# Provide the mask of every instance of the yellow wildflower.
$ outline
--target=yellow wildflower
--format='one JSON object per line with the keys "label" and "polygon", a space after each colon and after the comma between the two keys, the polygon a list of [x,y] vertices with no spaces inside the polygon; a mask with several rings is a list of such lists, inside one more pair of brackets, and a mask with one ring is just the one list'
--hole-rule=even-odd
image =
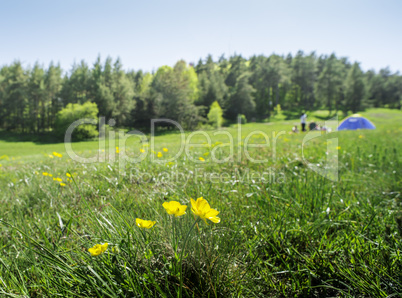
{"label": "yellow wildflower", "polygon": [[175,201],[171,201],[169,202],[165,202],[162,204],[166,211],[169,215],[173,215],[176,217],[183,215],[187,212],[186,211],[187,206],[185,205],[181,205],[179,202]]}
{"label": "yellow wildflower", "polygon": [[146,228],[148,229],[155,225],[156,221],[145,220],[138,218],[136,218],[136,223],[138,227],[142,228]]}
{"label": "yellow wildflower", "polygon": [[44,176],[48,176],[49,174],[47,172],[43,172],[42,175]]}
{"label": "yellow wildflower", "polygon": [[145,153],[145,150],[144,149],[140,149],[141,154],[142,153]]}
{"label": "yellow wildflower", "polygon": [[116,153],[119,153],[120,152],[119,147],[116,147]]}
{"label": "yellow wildflower", "polygon": [[55,152],[53,152],[53,155],[60,158],[62,157],[62,154]]}
{"label": "yellow wildflower", "polygon": [[49,177],[53,177],[53,175],[49,173],[48,175]]}
{"label": "yellow wildflower", "polygon": [[108,244],[109,243],[106,243],[102,244],[97,244],[93,247],[88,249],[89,253],[90,251],[91,256],[97,256],[103,253],[107,250]]}
{"label": "yellow wildflower", "polygon": [[191,200],[191,204],[192,206],[191,211],[197,216],[198,216],[202,219],[207,223],[207,219],[215,223],[219,223],[220,222],[220,218],[216,216],[220,213],[216,210],[211,208],[208,202],[202,197],[201,197],[196,200],[195,202],[192,198]]}
{"label": "yellow wildflower", "polygon": [[166,148],[161,149],[164,151],[162,152],[168,152],[168,149]]}
{"label": "yellow wildflower", "polygon": [[339,146],[337,146],[336,149],[339,150],[342,148]]}
{"label": "yellow wildflower", "polygon": [[47,155],[51,158],[54,158],[53,155]]}
{"label": "yellow wildflower", "polygon": [[66,173],[66,176],[70,178],[71,178],[71,174],[70,173]]}
{"label": "yellow wildflower", "polygon": [[211,153],[207,152],[206,152],[202,155],[207,156]]}
{"label": "yellow wildflower", "polygon": [[364,138],[364,136],[363,135],[359,135],[359,138]]}
{"label": "yellow wildflower", "polygon": [[203,157],[199,157],[199,159],[200,161],[205,162],[205,159]]}
{"label": "yellow wildflower", "polygon": [[161,152],[158,152],[157,157],[160,158],[163,156]]}
{"label": "yellow wildflower", "polygon": [[59,182],[62,182],[62,179],[58,177],[55,179],[55,180]]}
{"label": "yellow wildflower", "polygon": [[67,185],[64,183],[60,183],[60,187],[61,186],[63,187]]}

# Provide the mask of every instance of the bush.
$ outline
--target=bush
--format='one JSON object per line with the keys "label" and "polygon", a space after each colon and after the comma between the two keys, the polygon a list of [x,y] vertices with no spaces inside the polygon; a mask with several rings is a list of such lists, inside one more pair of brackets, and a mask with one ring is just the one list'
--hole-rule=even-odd
{"label": "bush", "polygon": [[[80,119],[87,118],[97,120],[98,108],[96,104],[91,102],[87,102],[83,104],[69,104],[63,109],[58,112],[56,116],[55,129],[55,133],[60,140],[64,140],[64,136],[69,126],[75,121]],[[98,131],[96,129],[96,125],[90,124],[81,124],[74,129],[72,136],[72,140],[78,141],[95,138],[99,135]]]}
{"label": "bush", "polygon": [[223,120],[223,116],[222,118],[223,112],[218,102],[216,101],[214,101],[211,106],[210,109],[210,110],[207,116],[209,122],[214,128],[218,128],[221,127]]}
{"label": "bush", "polygon": [[242,124],[246,124],[247,123],[247,119],[245,115],[241,114],[238,115],[238,120],[240,118],[241,125]]}

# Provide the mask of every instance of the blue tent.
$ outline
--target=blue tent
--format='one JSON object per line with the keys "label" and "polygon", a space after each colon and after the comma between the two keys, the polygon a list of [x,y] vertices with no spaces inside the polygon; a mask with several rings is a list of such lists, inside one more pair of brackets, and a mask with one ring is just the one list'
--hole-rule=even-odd
{"label": "blue tent", "polygon": [[353,115],[343,120],[338,127],[338,130],[348,130],[367,129],[375,129],[376,127],[367,119],[363,117],[359,114],[353,114]]}

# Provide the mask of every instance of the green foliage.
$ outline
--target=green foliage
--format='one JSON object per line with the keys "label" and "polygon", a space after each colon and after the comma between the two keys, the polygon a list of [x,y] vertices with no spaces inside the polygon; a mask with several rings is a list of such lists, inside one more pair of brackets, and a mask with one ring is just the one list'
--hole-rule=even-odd
{"label": "green foliage", "polygon": [[238,117],[239,120],[240,118],[240,123],[243,124],[247,124],[247,119],[245,115],[243,114],[239,114]]}
{"label": "green foliage", "polygon": [[[96,104],[94,103],[87,102],[83,104],[69,104],[63,109],[58,112],[56,116],[55,132],[60,140],[64,140],[64,136],[68,128],[74,121],[86,118],[87,119],[92,119],[97,121],[97,116],[99,112]],[[72,139],[75,141],[79,141],[83,140],[90,139],[97,137],[99,133],[96,129],[96,125],[90,124],[81,124],[75,128],[72,135]]]}
{"label": "green foliage", "polygon": [[223,120],[223,112],[218,102],[216,101],[214,101],[210,107],[210,108],[207,118],[208,116],[208,120],[211,125],[216,128],[220,128],[222,124]]}
{"label": "green foliage", "polygon": [[125,71],[119,59],[113,60],[108,56],[103,62],[99,56],[92,66],[85,61],[75,64],[64,76],[61,67],[52,63],[46,68],[36,62],[32,68],[22,66],[21,62],[17,61],[0,69],[0,129],[18,132],[39,134],[49,132],[55,128],[56,113],[70,103],[78,103],[93,102],[97,104],[100,116],[105,116],[107,120],[113,117],[119,127],[150,128],[151,119],[164,117],[177,121],[184,127],[194,128],[207,117],[210,105],[217,100],[224,113],[223,117],[234,123],[238,114],[244,114],[248,119],[269,120],[275,119],[275,107],[279,104],[283,110],[291,114],[306,110],[328,109],[330,113],[340,111],[357,111],[372,107],[402,108],[402,76],[398,73],[392,73],[387,67],[378,72],[372,71],[363,72],[358,65],[334,54],[318,56],[314,53],[306,54],[300,50],[294,57],[290,54],[286,56],[273,55],[267,56],[260,55],[246,59],[239,55],[234,55],[226,59],[223,55],[215,62],[210,55],[193,67],[180,60],[173,67],[165,66],[160,67],[155,74],[139,71]]}

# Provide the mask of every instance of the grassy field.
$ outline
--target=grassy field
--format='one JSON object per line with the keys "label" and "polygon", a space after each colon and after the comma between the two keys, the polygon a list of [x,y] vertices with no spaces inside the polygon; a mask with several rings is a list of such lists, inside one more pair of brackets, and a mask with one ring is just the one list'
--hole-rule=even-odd
{"label": "grassy field", "polygon": [[[11,137],[0,139],[0,247],[0,292],[2,296],[61,297],[182,297],[287,297],[291,296],[320,297],[336,296],[381,297],[402,295],[402,177],[401,172],[402,112],[375,108],[362,114],[376,124],[377,130],[345,131],[319,135],[304,144],[307,133],[288,134],[298,120],[269,123],[252,123],[194,135],[173,133],[158,136],[148,143],[150,136],[128,138],[126,142],[113,137],[100,147],[97,141],[72,144],[73,150],[82,157],[98,157],[98,162],[84,163],[70,158],[63,143],[17,142]],[[190,200],[201,197],[208,201],[212,209],[219,210],[220,223],[204,220],[192,212]],[[185,214],[177,217],[168,214],[162,204],[171,200],[188,206]],[[327,179],[312,169],[334,170],[327,163],[329,157],[336,160],[337,180]],[[95,245],[109,243],[105,251],[94,257],[87,250]],[[137,218],[156,222],[151,228],[140,228],[136,223]],[[309,115],[309,120],[325,118],[325,111]]]}

